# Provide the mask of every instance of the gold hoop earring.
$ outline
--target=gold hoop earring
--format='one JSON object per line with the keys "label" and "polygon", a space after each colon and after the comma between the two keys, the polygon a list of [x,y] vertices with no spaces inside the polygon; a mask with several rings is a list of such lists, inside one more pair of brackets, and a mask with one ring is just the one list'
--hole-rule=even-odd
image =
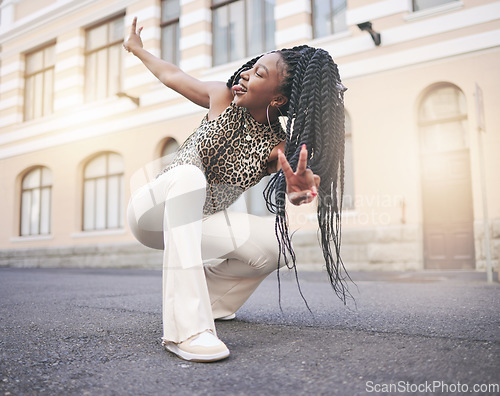
{"label": "gold hoop earring", "polygon": [[266,112],[268,124],[270,129],[272,130],[272,129],[269,116],[269,108],[270,104],[269,103],[266,109]]}

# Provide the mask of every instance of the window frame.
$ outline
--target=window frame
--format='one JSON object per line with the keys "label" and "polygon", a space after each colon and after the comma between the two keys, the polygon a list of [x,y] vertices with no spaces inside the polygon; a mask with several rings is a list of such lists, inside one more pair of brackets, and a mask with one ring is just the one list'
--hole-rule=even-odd
{"label": "window frame", "polygon": [[[420,154],[424,155],[440,153],[446,153],[462,149],[469,149],[470,144],[467,132],[467,124],[469,117],[467,106],[467,99],[465,94],[461,88],[452,83],[446,82],[441,82],[430,86],[425,90],[419,100],[417,112],[417,125],[419,133]],[[457,112],[454,114],[433,119],[425,119],[421,113],[425,105],[436,94],[440,91],[446,89],[450,89],[454,91],[457,99],[464,101],[463,112],[460,112],[459,104],[456,108]],[[426,145],[424,134],[427,128],[432,128],[439,131],[441,125],[445,125],[451,123],[461,123],[463,128],[462,131],[463,143],[462,147],[455,148],[444,147],[440,145],[430,147]]]}
{"label": "window frame", "polygon": [[[83,168],[82,181],[82,193],[81,230],[84,232],[91,232],[113,230],[119,230],[124,228],[124,198],[125,168],[124,163],[122,170],[119,172],[110,173],[109,170],[110,166],[109,161],[110,155],[115,155],[119,156],[123,163],[123,158],[120,154],[109,151],[97,154],[86,162]],[[109,178],[119,176],[118,206],[117,210],[118,218],[118,225],[115,227],[110,227],[108,223],[109,217]],[[105,180],[105,195],[104,200],[105,204],[104,219],[104,228],[97,228],[97,212],[96,205],[98,192],[96,186],[97,181],[103,179]],[[86,212],[86,186],[88,181],[93,181],[94,190],[93,199],[92,228],[86,228],[85,220]],[[104,174],[99,176],[87,177],[85,174],[88,167],[91,163],[102,156],[106,156],[105,160],[106,168]]]}
{"label": "window frame", "polygon": [[[210,9],[212,16],[212,35],[213,39],[212,44],[212,66],[214,67],[242,59],[255,56],[275,48],[276,46],[275,39],[276,27],[274,22],[274,32],[267,32],[266,4],[266,0],[212,0]],[[227,20],[230,21],[231,17],[229,5],[242,2],[244,8],[243,29],[243,55],[237,59],[232,59],[231,55],[231,42],[229,33],[225,35],[225,51],[228,55],[224,61],[220,62],[217,61],[216,52],[216,39],[214,17],[214,12],[227,6],[226,13]],[[260,1],[261,11],[262,9],[261,19],[263,22],[261,26],[262,30],[262,39],[259,52],[251,53],[249,49],[248,39],[249,35],[248,28],[249,30],[247,17],[249,14],[249,1]],[[268,38],[272,36],[272,45],[268,48],[267,44]],[[274,9],[273,7],[273,20],[275,20]],[[274,8],[276,5],[276,1],[274,0]]]}
{"label": "window frame", "polygon": [[[180,64],[181,57],[180,48],[180,36],[181,38],[180,29],[180,22],[181,6],[180,0],[178,0],[179,4],[179,14],[177,17],[173,18],[163,21],[163,8],[167,0],[161,0],[161,5],[160,3],[161,11],[160,25],[161,37],[161,58],[176,65]],[[165,38],[164,37],[164,31],[167,27],[177,25],[176,31],[175,44],[175,55],[176,59],[172,60],[167,58],[166,54],[164,54],[163,47]]]}
{"label": "window frame", "polygon": [[[44,64],[42,68],[30,73],[27,66],[25,67],[24,80],[24,96],[23,121],[30,121],[47,116],[54,113],[55,67],[55,49],[56,41],[48,43],[43,46],[28,52],[24,54],[26,66],[28,63],[28,58],[36,55],[41,52],[44,52],[51,47],[53,47],[54,55],[53,63],[49,66]],[[31,92],[28,92],[29,87],[28,80],[40,74],[42,75],[42,92],[37,96],[36,88],[34,84]],[[46,110],[47,104],[45,99],[46,95],[45,89],[47,88],[45,82],[47,73],[51,71],[52,73],[52,80],[50,96],[50,104]],[[42,110],[41,115],[35,115],[36,97],[41,95]],[[31,108],[28,112],[28,97],[31,97]],[[45,55],[42,53],[42,60],[45,64]]]}
{"label": "window frame", "polygon": [[[331,17],[330,22],[332,27],[328,33],[328,34],[320,36],[317,35],[317,26],[315,22],[316,7],[315,6],[315,0],[311,0],[311,25],[312,29],[313,39],[319,39],[333,35],[342,33],[348,30],[347,20],[345,24],[345,29],[337,31],[335,31],[335,26],[333,22],[333,19],[335,15],[333,12],[333,0],[328,0],[328,5],[330,12]],[[343,0],[345,4],[345,12],[348,8],[347,0]]]}
{"label": "window frame", "polygon": [[[19,223],[18,235],[21,237],[42,236],[52,235],[52,190],[53,184],[51,179],[50,184],[46,185],[43,184],[43,171],[47,170],[52,177],[52,173],[49,168],[40,165],[32,168],[24,174],[21,180]],[[30,192],[30,203],[32,203],[33,190],[40,190],[39,196],[37,232],[33,233],[31,228],[32,204],[29,208],[29,231],[27,234],[23,234],[23,220],[24,196],[26,192]],[[43,198],[42,190],[48,190],[48,202],[47,206],[48,210],[46,214],[48,223],[48,230],[45,234],[41,232],[42,220],[42,211],[44,207],[42,202]],[[29,188],[25,188],[23,184],[25,183],[26,177],[36,171],[40,171],[39,181],[36,187]]]}
{"label": "window frame", "polygon": [[117,92],[110,92],[110,53],[109,48],[122,44],[124,40],[123,35],[119,38],[110,42],[108,36],[106,45],[105,45],[88,50],[87,48],[89,32],[93,30],[112,23],[112,22],[121,18],[125,24],[125,13],[120,13],[104,20],[94,25],[90,26],[85,29],[85,45],[84,49],[85,65],[85,69],[84,73],[85,77],[85,86],[89,85],[91,81],[88,81],[89,57],[93,54],[106,48],[106,93],[104,97],[99,97],[97,87],[99,84],[99,80],[95,77],[98,73],[99,65],[97,61],[95,66],[97,70],[94,70],[92,75],[95,79],[92,83],[93,88],[92,95],[90,95],[86,88],[84,94],[84,99],[86,103],[90,103],[111,97],[114,94],[120,92],[123,86],[123,69],[124,63],[121,48],[120,46],[119,69],[118,71],[119,75],[117,86]]}

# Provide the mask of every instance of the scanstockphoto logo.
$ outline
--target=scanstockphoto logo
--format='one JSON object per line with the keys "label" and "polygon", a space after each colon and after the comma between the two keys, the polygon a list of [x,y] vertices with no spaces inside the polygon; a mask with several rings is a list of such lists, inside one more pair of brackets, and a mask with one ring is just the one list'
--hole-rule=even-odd
{"label": "scanstockphoto logo", "polygon": [[435,380],[433,381],[426,381],[422,383],[411,383],[407,381],[401,381],[390,383],[379,383],[372,381],[367,381],[365,389],[367,393],[384,394],[393,394],[397,393],[402,394],[424,394],[431,393],[458,394],[462,393],[483,394],[498,394],[500,391],[500,383],[484,384],[469,384],[458,381],[453,383],[449,383],[441,380]]}

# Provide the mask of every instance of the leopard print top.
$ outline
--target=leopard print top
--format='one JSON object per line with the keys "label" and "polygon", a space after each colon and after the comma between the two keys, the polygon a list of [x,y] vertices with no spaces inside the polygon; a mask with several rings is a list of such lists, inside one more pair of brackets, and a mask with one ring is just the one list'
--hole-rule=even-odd
{"label": "leopard print top", "polygon": [[229,206],[245,191],[256,184],[267,174],[267,165],[269,156],[273,148],[285,139],[285,134],[278,120],[270,126],[258,122],[252,117],[247,109],[231,103],[216,119],[208,121],[208,114],[204,117],[200,125],[179,149],[174,159],[162,172],[166,172],[176,166],[184,164],[190,164],[195,165],[201,169],[207,179],[207,195],[204,207],[204,214],[209,215],[225,209]]}

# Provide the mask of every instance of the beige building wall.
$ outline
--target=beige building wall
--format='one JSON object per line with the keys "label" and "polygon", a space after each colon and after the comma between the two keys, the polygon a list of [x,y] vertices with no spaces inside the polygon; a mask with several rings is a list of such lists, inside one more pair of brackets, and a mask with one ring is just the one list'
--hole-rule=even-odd
{"label": "beige building wall", "polygon": [[[0,265],[33,266],[159,266],[161,254],[139,246],[126,225],[121,229],[82,232],[83,176],[85,164],[98,153],[111,152],[121,155],[124,162],[125,203],[141,179],[138,171],[159,158],[163,142],[169,137],[181,142],[196,128],[205,111],[164,87],[131,55],[123,53],[122,91],[130,97],[139,99],[139,106],[129,98],[115,95],[97,102],[85,103],[85,29],[114,15],[125,14],[124,36],[135,14],[144,28],[142,36],[146,48],[159,56],[161,39],[159,0],[81,1],[4,0],[1,4],[0,39],[0,185],[2,196],[0,238]],[[338,64],[346,87],[346,110],[351,120],[354,193],[354,207],[343,212],[343,255],[346,266],[352,269],[424,269],[424,232],[419,117],[419,108],[426,93],[438,84],[452,84],[465,95],[467,112],[467,145],[469,150],[475,253],[474,268],[484,271],[486,264],[483,193],[486,189],[491,260],[497,266],[500,247],[500,186],[495,172],[500,168],[500,115],[497,109],[500,98],[500,1],[457,0],[430,10],[412,12],[410,2],[405,0],[348,1],[346,17],[349,30],[319,39],[313,39],[311,2],[306,0],[276,0],[276,48],[305,43],[327,49]],[[181,67],[198,78],[226,80],[245,60],[212,68],[211,2],[207,0],[182,0],[180,22]],[[25,54],[49,43],[55,43],[54,113],[45,117],[24,122]],[[42,236],[20,236],[21,185],[24,175],[36,166],[44,166],[52,170],[51,234]],[[292,226],[299,229],[295,241],[300,264],[321,267],[322,260],[316,237],[315,209],[314,204],[289,210]],[[485,131],[481,132],[482,156],[479,144],[475,90],[476,84],[482,88]],[[382,44],[376,47],[368,33],[360,30],[356,24],[371,21],[375,30],[381,33]],[[481,163],[485,169],[485,184],[481,182]]]}

